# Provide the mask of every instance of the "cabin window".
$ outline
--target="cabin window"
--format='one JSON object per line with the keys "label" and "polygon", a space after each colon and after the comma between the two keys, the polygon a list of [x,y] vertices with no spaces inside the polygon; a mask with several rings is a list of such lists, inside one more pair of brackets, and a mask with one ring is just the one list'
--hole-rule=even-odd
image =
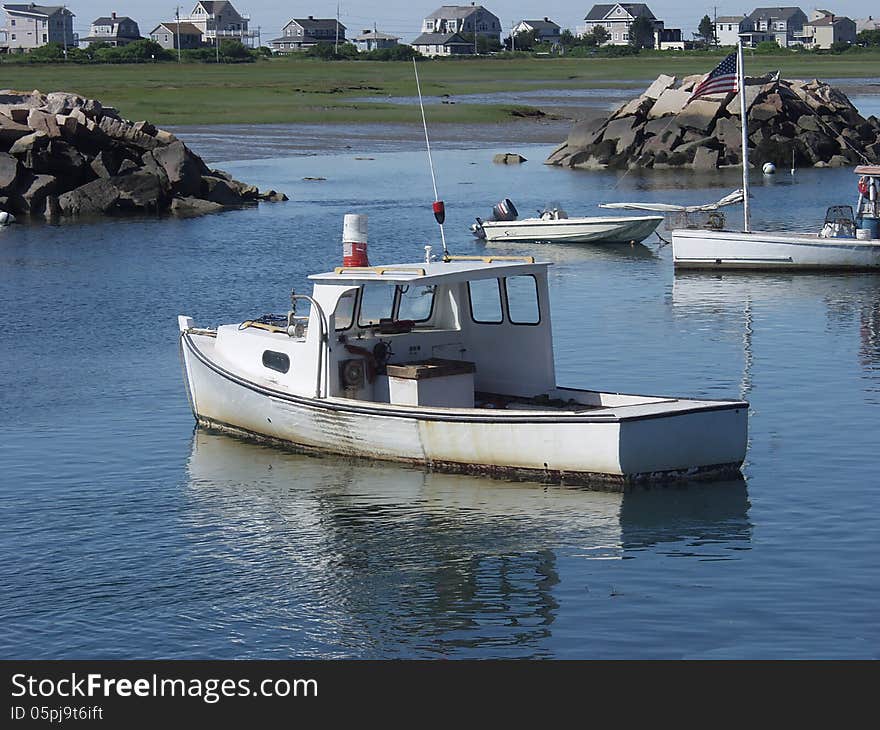
{"label": "cabin window", "polygon": [[403,285],[398,287],[398,298],[397,320],[411,320],[415,322],[425,322],[431,318],[433,308],[435,289],[434,285]]}
{"label": "cabin window", "polygon": [[262,362],[265,367],[281,373],[288,373],[290,366],[290,359],[287,354],[275,351],[265,350],[262,356]]}
{"label": "cabin window", "polygon": [[468,286],[471,314],[473,321],[477,323],[501,323],[503,319],[500,288],[500,279],[486,279],[484,280],[476,280],[468,282]]}
{"label": "cabin window", "polygon": [[531,275],[521,275],[505,278],[505,284],[510,323],[531,325],[540,324],[540,313],[538,300],[537,283],[535,277]]}
{"label": "cabin window", "polygon": [[392,316],[395,292],[395,288],[387,285],[379,284],[374,285],[368,284],[362,288],[360,308],[358,322],[361,327],[365,327],[373,325],[378,325],[381,319],[388,319]]}
{"label": "cabin window", "polygon": [[357,290],[352,290],[343,294],[338,301],[334,312],[335,328],[336,331],[341,331],[349,329],[353,324]]}

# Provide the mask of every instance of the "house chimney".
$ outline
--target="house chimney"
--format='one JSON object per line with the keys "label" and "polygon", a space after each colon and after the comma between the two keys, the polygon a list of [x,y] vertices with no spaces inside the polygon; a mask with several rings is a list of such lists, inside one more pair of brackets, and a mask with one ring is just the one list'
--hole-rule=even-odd
{"label": "house chimney", "polygon": [[314,18],[311,14],[310,16],[308,16],[309,21],[310,20],[314,20]]}
{"label": "house chimney", "polygon": [[115,11],[111,13],[111,15],[112,19],[116,20],[116,15]]}

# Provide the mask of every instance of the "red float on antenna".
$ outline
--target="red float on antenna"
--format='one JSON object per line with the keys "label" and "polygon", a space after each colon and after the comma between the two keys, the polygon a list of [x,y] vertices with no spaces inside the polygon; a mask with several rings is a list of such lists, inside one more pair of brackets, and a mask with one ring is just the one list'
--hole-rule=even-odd
{"label": "red float on antenna", "polygon": [[445,222],[445,206],[443,201],[435,201],[432,206],[434,215],[437,222],[441,225]]}

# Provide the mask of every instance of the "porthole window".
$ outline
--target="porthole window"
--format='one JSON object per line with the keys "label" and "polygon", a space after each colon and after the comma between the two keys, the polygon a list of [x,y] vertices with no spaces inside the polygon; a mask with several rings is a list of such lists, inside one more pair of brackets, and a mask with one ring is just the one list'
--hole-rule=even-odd
{"label": "porthole window", "polygon": [[290,366],[290,359],[287,354],[275,351],[267,350],[262,353],[262,364],[267,368],[282,373],[288,373]]}

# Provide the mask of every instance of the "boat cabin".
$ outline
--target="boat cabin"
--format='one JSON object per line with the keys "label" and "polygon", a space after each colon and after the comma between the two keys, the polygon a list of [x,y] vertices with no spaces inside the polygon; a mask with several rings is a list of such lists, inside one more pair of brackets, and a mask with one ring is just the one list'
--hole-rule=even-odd
{"label": "boat cabin", "polygon": [[236,369],[309,397],[336,398],[405,405],[462,408],[504,406],[504,399],[526,399],[549,393],[556,388],[546,263],[535,262],[531,257],[457,257],[450,261],[365,267],[344,267],[309,277],[314,286],[311,296],[292,295],[295,306],[284,321],[254,321],[218,327],[216,349]]}

